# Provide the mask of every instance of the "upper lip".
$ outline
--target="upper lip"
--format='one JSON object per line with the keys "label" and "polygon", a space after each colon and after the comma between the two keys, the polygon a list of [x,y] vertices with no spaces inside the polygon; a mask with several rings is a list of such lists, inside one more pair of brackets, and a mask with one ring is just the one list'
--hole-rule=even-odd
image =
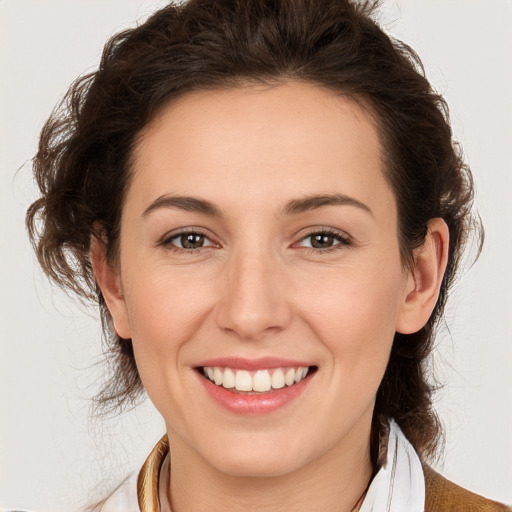
{"label": "upper lip", "polygon": [[197,364],[198,367],[224,367],[252,371],[263,369],[268,369],[284,367],[310,367],[312,363],[303,361],[270,356],[251,359],[240,357],[234,357],[222,357],[205,360]]}

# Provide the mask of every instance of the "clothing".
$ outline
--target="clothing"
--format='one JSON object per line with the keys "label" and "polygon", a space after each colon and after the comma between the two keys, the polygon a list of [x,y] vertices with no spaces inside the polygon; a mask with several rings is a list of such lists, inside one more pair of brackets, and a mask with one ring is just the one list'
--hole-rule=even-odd
{"label": "clothing", "polygon": [[426,486],[426,503],[425,512],[458,512],[462,511],[467,512],[511,512],[512,508],[500,503],[485,498],[469,491],[449,481],[427,466],[425,466],[424,470]]}
{"label": "clothing", "polygon": [[425,499],[425,483],[422,465],[420,460],[414,449],[395,422],[390,420],[390,428],[387,453],[387,462],[377,473],[373,479],[363,502],[360,508],[360,512],[423,512]]}
{"label": "clothing", "polygon": [[[444,478],[429,467],[421,464],[419,457],[396,423],[391,420],[388,447],[388,461],[375,475],[363,501],[353,512],[512,512],[512,508],[484,498],[462,488]],[[169,444],[165,435],[152,451],[138,475],[134,475],[126,480],[103,505],[100,512],[166,512],[171,510],[164,491],[165,485],[160,481],[165,458],[169,456]]]}

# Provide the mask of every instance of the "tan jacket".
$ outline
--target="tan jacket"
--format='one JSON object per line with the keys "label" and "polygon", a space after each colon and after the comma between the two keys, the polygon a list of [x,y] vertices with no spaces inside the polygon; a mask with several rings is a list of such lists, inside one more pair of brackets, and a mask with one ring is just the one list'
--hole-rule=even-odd
{"label": "tan jacket", "polygon": [[512,508],[485,498],[466,490],[446,479],[429,467],[424,465],[424,469],[426,488],[426,493],[425,512],[511,512]]}

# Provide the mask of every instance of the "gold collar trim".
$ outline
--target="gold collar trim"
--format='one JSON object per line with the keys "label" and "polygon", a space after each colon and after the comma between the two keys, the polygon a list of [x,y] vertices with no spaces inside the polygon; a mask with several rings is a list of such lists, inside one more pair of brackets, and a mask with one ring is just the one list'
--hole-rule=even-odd
{"label": "gold collar trim", "polygon": [[166,455],[169,451],[169,444],[167,435],[164,435],[153,449],[139,472],[137,483],[137,494],[139,506],[141,512],[160,512],[159,491],[159,476],[161,467]]}

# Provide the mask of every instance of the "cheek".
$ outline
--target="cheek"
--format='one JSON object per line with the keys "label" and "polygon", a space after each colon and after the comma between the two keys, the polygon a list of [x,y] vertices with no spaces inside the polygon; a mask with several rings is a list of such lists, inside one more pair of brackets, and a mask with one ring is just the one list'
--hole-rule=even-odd
{"label": "cheek", "polygon": [[126,294],[127,309],[133,338],[144,337],[146,343],[157,343],[161,337],[174,340],[178,343],[181,338],[186,338],[189,331],[200,318],[205,297],[205,293],[198,293],[198,289],[189,282],[187,287],[180,279],[160,272],[152,275],[138,275],[137,281],[130,284],[129,290]]}
{"label": "cheek", "polygon": [[156,373],[168,372],[171,376],[177,374],[171,370],[179,370],[186,342],[192,338],[208,313],[211,295],[207,286],[202,286],[199,294],[198,286],[201,281],[200,276],[194,280],[175,272],[164,272],[160,269],[150,270],[141,269],[136,272],[125,272],[134,279],[127,279],[125,285],[125,296],[128,316],[137,365],[146,388],[150,385],[148,380],[158,380]]}
{"label": "cheek", "polygon": [[[323,286],[312,288],[306,284],[299,299],[302,314],[315,333],[317,338],[323,341],[338,364],[349,366],[355,370],[361,365],[385,367],[394,336],[397,317],[400,307],[404,280],[400,265],[395,263],[391,264],[365,265],[362,261],[357,264],[348,266],[342,270],[333,271],[323,281]],[[308,293],[307,289],[314,289],[315,293]]]}
{"label": "cheek", "polygon": [[186,421],[179,412],[190,407],[190,397],[185,384],[191,376],[186,373],[192,371],[186,363],[193,359],[198,345],[189,342],[195,338],[208,313],[207,300],[210,294],[204,286],[199,294],[197,286],[190,286],[190,280],[168,272],[147,272],[142,270],[130,274],[137,279],[127,283],[126,300],[135,358],[139,374],[148,396],[164,418],[173,418],[173,426],[186,432]]}

